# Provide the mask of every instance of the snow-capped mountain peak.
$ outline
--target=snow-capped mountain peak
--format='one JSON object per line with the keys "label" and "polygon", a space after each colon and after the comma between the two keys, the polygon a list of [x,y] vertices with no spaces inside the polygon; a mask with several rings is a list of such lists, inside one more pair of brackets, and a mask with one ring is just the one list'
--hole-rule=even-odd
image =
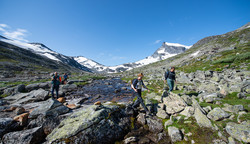
{"label": "snow-capped mountain peak", "polygon": [[82,56],[74,57],[75,60],[81,64],[97,72],[106,72],[110,73],[121,72],[128,70],[145,65],[162,60],[163,60],[176,55],[183,52],[192,46],[186,46],[181,44],[175,43],[173,43],[163,42],[161,47],[156,50],[153,54],[153,55],[146,57],[146,58],[133,63],[128,63],[116,66],[110,66],[110,67],[102,65],[94,61]]}

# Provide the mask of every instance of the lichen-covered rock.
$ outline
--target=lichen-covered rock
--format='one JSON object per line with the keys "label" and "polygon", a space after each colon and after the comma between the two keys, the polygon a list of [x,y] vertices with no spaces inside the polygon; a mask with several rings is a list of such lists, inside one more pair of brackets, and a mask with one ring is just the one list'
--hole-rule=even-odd
{"label": "lichen-covered rock", "polygon": [[150,131],[154,133],[159,133],[163,131],[163,129],[162,120],[158,119],[155,117],[148,117],[147,119],[146,117],[147,124],[149,128],[149,132]]}
{"label": "lichen-covered rock", "polygon": [[241,124],[237,124],[232,122],[227,123],[226,128],[227,133],[233,137],[234,138],[240,141],[242,141],[246,143],[250,143],[250,122],[248,121],[246,122]]}
{"label": "lichen-covered rock", "polygon": [[57,116],[61,114],[67,113],[69,110],[68,108],[61,103],[56,100],[50,99],[46,101],[45,101],[37,108],[36,108],[30,113],[29,118],[35,118],[39,115],[50,116]]}
{"label": "lichen-covered rock", "polygon": [[45,137],[45,135],[43,131],[42,127],[39,127],[31,129],[21,131],[13,132],[5,134],[2,139],[2,142],[8,144],[38,144],[42,142],[43,142],[43,141]]}
{"label": "lichen-covered rock", "polygon": [[167,97],[163,99],[163,100],[166,105],[166,112],[169,114],[174,114],[182,111],[187,105],[183,99],[179,96],[173,93],[169,93],[171,94]]}
{"label": "lichen-covered rock", "polygon": [[200,109],[196,107],[195,110],[194,116],[197,122],[200,127],[204,127],[213,128],[211,121],[207,118],[207,117]]}
{"label": "lichen-covered rock", "polygon": [[74,113],[62,121],[57,128],[54,129],[47,137],[48,142],[54,142],[56,143],[60,141],[69,141],[73,143],[110,143],[125,136],[130,126],[130,117],[127,117],[124,110],[117,106],[113,105],[92,105],[86,109],[82,109]]}
{"label": "lichen-covered rock", "polygon": [[183,135],[179,129],[175,127],[171,126],[172,127],[168,127],[168,133],[171,138],[172,142],[177,142],[182,140],[183,139]]}
{"label": "lichen-covered rock", "polygon": [[185,108],[180,114],[185,116],[190,117],[194,114],[194,110],[196,109],[192,108],[194,107],[189,106],[185,107]]}
{"label": "lichen-covered rock", "polygon": [[207,117],[210,119],[215,121],[222,120],[225,118],[228,118],[230,115],[226,112],[220,108],[214,108],[213,110],[208,113]]}
{"label": "lichen-covered rock", "polygon": [[165,110],[158,109],[158,111],[156,115],[158,117],[164,119],[168,119],[169,117],[169,116],[166,112]]}
{"label": "lichen-covered rock", "polygon": [[10,126],[13,122],[13,119],[11,118],[0,118],[0,138],[6,133],[8,132]]}

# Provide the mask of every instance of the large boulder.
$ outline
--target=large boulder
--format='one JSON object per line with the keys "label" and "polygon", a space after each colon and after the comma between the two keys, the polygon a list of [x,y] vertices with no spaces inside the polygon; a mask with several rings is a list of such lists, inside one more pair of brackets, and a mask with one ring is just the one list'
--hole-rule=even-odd
{"label": "large boulder", "polygon": [[49,116],[53,116],[54,117],[68,112],[69,110],[69,108],[68,108],[61,103],[56,100],[52,99],[48,99],[50,100],[45,101],[37,108],[36,108],[30,113],[29,118],[35,118],[39,115]]}
{"label": "large boulder", "polygon": [[37,89],[39,90],[35,90],[28,93],[17,93],[19,94],[9,96],[3,99],[14,105],[20,105],[29,103],[34,102],[43,101],[49,98],[49,92],[42,89]]}
{"label": "large boulder", "polygon": [[228,118],[230,115],[226,112],[220,108],[214,108],[213,110],[208,113],[207,117],[210,119],[215,121],[222,120],[225,118]]}
{"label": "large boulder", "polygon": [[179,96],[177,94],[171,93],[169,93],[171,94],[167,97],[163,99],[163,100],[166,105],[166,112],[169,114],[173,114],[181,112],[187,105],[183,99]]}
{"label": "large boulder", "polygon": [[171,126],[172,127],[168,127],[168,133],[173,143],[180,141],[183,139],[183,135],[179,129],[175,127]]}
{"label": "large boulder", "polygon": [[65,85],[61,85],[60,88],[63,92],[66,92],[74,90],[78,87],[77,86],[76,84],[67,84]]}
{"label": "large boulder", "polygon": [[147,124],[149,128],[149,132],[150,131],[154,133],[159,133],[163,131],[163,129],[162,120],[160,119],[155,118],[157,117],[148,117],[146,120]]}
{"label": "large boulder", "polygon": [[227,133],[233,137],[234,138],[240,141],[242,141],[246,143],[250,143],[250,122],[248,121],[241,124],[237,124],[232,122],[227,123],[226,128]]}
{"label": "large boulder", "polygon": [[193,98],[192,97],[192,102],[193,102],[192,106],[193,106],[195,110],[194,112],[194,116],[199,126],[202,127],[213,128],[213,126],[210,120],[207,118],[206,113],[200,106],[198,102]]}
{"label": "large boulder", "polygon": [[39,89],[39,83],[34,83],[36,84],[30,84],[26,86],[26,90],[28,91],[32,91],[38,89]]}
{"label": "large boulder", "polygon": [[16,94],[21,92],[25,92],[25,85],[21,84],[19,85],[18,85],[14,87],[5,89],[3,95],[7,95]]}
{"label": "large boulder", "polygon": [[107,105],[92,105],[86,109],[82,109],[76,112],[69,116],[60,123],[58,127],[53,130],[51,134],[48,135],[46,139],[50,142],[61,142],[69,140],[73,143],[110,143],[125,136],[130,126],[130,117],[127,117],[123,109],[115,105]]}
{"label": "large boulder", "polygon": [[9,128],[13,122],[13,119],[11,118],[0,118],[0,138],[6,133],[9,131]]}
{"label": "large boulder", "polygon": [[224,104],[224,107],[222,109],[229,112],[236,113],[237,114],[239,112],[244,110],[244,106],[242,105],[234,105]]}
{"label": "large boulder", "polygon": [[45,137],[45,135],[43,131],[42,127],[38,127],[36,128],[20,131],[8,133],[3,136],[2,142],[8,144],[10,143],[15,144],[13,143],[19,144],[23,143],[28,144],[38,144],[43,142]]}
{"label": "large boulder", "polygon": [[203,83],[198,86],[198,91],[204,91],[210,93],[215,92],[220,90],[218,86],[216,84],[212,83]]}

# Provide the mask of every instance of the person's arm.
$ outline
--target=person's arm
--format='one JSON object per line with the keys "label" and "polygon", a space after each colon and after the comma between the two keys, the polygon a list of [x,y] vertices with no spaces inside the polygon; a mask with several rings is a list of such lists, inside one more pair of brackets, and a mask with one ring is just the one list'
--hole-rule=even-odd
{"label": "person's arm", "polygon": [[142,84],[144,88],[148,90],[149,93],[150,91],[145,85],[143,81],[142,80]]}

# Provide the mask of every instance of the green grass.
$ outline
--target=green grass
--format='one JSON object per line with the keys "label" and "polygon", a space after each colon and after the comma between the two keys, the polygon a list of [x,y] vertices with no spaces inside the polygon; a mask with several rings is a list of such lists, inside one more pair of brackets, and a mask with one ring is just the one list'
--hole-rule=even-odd
{"label": "green grass", "polygon": [[40,83],[50,81],[50,79],[44,79],[42,80],[36,81],[32,81],[20,82],[22,81],[14,82],[0,82],[0,89],[2,87],[11,86],[15,86],[21,84],[27,85],[36,83]]}
{"label": "green grass", "polygon": [[[192,139],[193,141],[194,139],[195,143],[204,143],[204,142],[208,143],[212,143],[212,140],[218,138],[217,132],[216,134],[212,129],[200,127],[197,123],[195,119],[196,118],[191,117],[186,120],[183,119],[186,117],[182,116],[181,117],[179,121],[175,119],[173,122],[173,126],[172,124],[171,126],[177,127],[179,130],[184,129],[185,134],[186,133],[191,132],[192,134],[189,138],[188,136],[188,141],[182,140],[184,141],[176,142],[182,144],[182,143],[186,144],[190,144]],[[163,126],[164,124],[164,123],[169,119],[163,119]],[[191,123],[183,123],[186,121],[191,121]],[[168,127],[164,128],[167,132]]]}
{"label": "green grass", "polygon": [[228,103],[226,104],[235,105],[243,105],[245,109],[249,112],[250,112],[250,108],[247,106],[250,104],[250,100],[248,99],[239,99],[237,96],[238,92],[234,92],[232,93],[231,93],[228,95],[223,99],[221,101],[223,104]]}

